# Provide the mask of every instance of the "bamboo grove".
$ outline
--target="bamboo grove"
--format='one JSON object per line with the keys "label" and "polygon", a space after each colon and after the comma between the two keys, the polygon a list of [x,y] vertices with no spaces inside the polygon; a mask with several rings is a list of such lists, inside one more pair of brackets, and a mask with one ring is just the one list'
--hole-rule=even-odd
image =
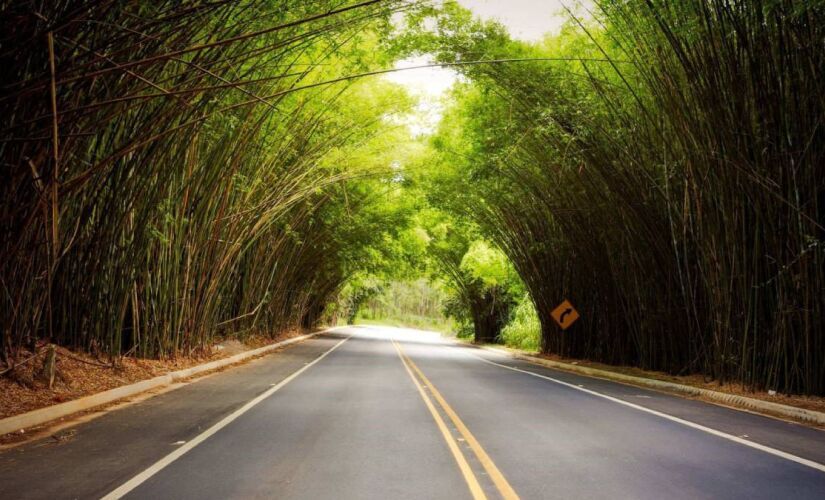
{"label": "bamboo grove", "polygon": [[[108,354],[159,357],[192,354],[221,337],[276,333],[319,324],[347,289],[352,303],[364,303],[370,272],[452,282],[456,297],[442,302],[451,316],[469,318],[481,340],[492,340],[519,311],[525,325],[538,318],[541,350],[560,355],[716,379],[787,392],[825,394],[825,3],[820,0],[596,0],[591,10],[571,9],[566,27],[536,43],[514,40],[499,24],[480,21],[456,2],[375,0],[115,1],[2,2],[0,103],[0,318],[2,363],[13,364],[18,351],[48,341]],[[424,54],[461,74],[436,132],[417,138],[388,117],[416,106],[409,94],[377,77],[399,59]],[[548,313],[565,298],[577,306],[582,319],[566,333],[558,329]]]}
{"label": "bamboo grove", "polygon": [[[738,380],[751,387],[823,394],[825,390],[825,247],[825,171],[825,82],[825,3],[790,1],[605,1],[592,21],[574,21],[563,34],[534,46],[511,40],[499,27],[474,21],[459,9],[441,16],[424,45],[446,62],[486,59],[542,59],[546,61],[460,67],[472,82],[435,141],[441,152],[441,179],[433,182],[438,202],[476,221],[509,256],[528,288],[541,320],[543,350],[561,355],[678,373],[702,373],[719,381]],[[579,325],[562,334],[548,314],[565,297],[584,313]]]}
{"label": "bamboo grove", "polygon": [[[328,86],[319,84],[363,69],[358,48],[386,27],[388,17],[400,7],[393,2],[368,1],[357,3],[284,1],[220,2],[183,1],[127,2],[93,0],[62,2],[3,2],[2,55],[3,76],[0,114],[3,128],[0,239],[0,313],[3,360],[40,339],[115,355],[166,356],[192,353],[223,332],[277,332],[315,323],[348,274],[358,251],[351,246],[368,244],[370,235],[346,230],[354,218],[339,217],[347,180],[365,172],[323,162],[326,154],[366,142],[380,130],[380,115],[399,105],[391,95],[383,100],[358,95],[350,81]],[[358,212],[361,196],[355,191],[346,199],[348,213]],[[355,100],[371,100],[373,108],[350,113]]]}

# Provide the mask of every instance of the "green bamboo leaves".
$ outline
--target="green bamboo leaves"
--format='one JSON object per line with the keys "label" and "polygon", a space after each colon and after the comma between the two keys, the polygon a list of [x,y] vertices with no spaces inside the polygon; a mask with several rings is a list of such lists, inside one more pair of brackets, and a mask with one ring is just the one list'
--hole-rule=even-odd
{"label": "green bamboo leaves", "polygon": [[[459,68],[474,82],[459,93],[460,103],[448,116],[434,144],[441,152],[433,186],[436,202],[474,220],[512,260],[534,300],[543,329],[543,348],[555,353],[678,373],[698,372],[721,381],[736,380],[753,387],[822,394],[825,390],[825,281],[823,165],[825,161],[825,89],[822,76],[825,72],[825,11],[820,3],[729,1],[604,1],[591,20],[575,20],[559,34],[533,46],[509,40],[497,27],[475,22],[448,6],[434,29],[418,32],[419,48],[437,53],[443,61],[529,57],[557,58],[555,62],[477,65]],[[564,297],[582,307],[582,321],[561,334],[549,319],[549,310]]]}
{"label": "green bamboo leaves", "polygon": [[[336,167],[322,162],[327,153],[352,151],[381,131],[381,108],[351,113],[346,102],[352,82],[324,83],[374,63],[353,40],[372,45],[387,28],[387,19],[403,4],[394,2],[227,2],[165,1],[115,4],[88,2],[46,2],[38,12],[23,4],[2,6],[3,66],[0,118],[3,181],[0,185],[0,340],[0,361],[12,364],[18,349],[44,338],[66,345],[97,349],[111,355],[172,356],[206,349],[215,335],[271,334],[314,324],[351,271],[350,261],[362,244],[350,248],[334,234],[345,229],[336,215],[345,203],[341,183],[365,174],[350,166]],[[346,203],[356,213],[364,203],[364,197],[352,193]],[[358,93],[392,101],[387,91],[362,89]],[[54,123],[60,147],[57,160],[52,158]],[[50,83],[54,81],[56,114],[48,100]]]}

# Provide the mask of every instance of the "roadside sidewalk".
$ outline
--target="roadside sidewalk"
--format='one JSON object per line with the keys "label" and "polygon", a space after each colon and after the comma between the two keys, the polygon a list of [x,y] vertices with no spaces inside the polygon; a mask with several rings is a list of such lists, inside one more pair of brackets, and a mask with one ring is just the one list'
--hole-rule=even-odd
{"label": "roadside sidewalk", "polygon": [[155,377],[124,385],[76,399],[0,419],[0,439],[11,434],[25,434],[30,429],[50,424],[60,419],[103,406],[127,398],[165,387],[192,377],[200,376],[268,354],[276,350],[314,337],[329,330],[328,329],[286,339],[254,349],[247,350],[233,355],[179,370],[169,372]]}

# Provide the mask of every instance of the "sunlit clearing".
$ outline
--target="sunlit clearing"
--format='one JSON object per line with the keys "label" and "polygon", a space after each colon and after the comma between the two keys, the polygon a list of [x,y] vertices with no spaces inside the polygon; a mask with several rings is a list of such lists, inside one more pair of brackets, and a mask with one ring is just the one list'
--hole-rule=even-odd
{"label": "sunlit clearing", "polygon": [[411,135],[416,136],[432,134],[443,116],[444,105],[443,100],[450,89],[459,78],[458,74],[450,68],[434,67],[427,67],[417,68],[417,66],[425,66],[432,63],[430,56],[424,55],[398,61],[394,67],[398,69],[415,68],[388,74],[384,77],[390,81],[404,86],[410,93],[418,99],[418,103],[411,113],[391,118],[395,123],[408,125]]}
{"label": "sunlit clearing", "polygon": [[377,339],[382,340],[394,340],[402,342],[435,343],[451,343],[438,332],[423,330],[387,326],[367,325],[359,325],[336,328],[335,331],[342,333],[355,335],[361,338]]}

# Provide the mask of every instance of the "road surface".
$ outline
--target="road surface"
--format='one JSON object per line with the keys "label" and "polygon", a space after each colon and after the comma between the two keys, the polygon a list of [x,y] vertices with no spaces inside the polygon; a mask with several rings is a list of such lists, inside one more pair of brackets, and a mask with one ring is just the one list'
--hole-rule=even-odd
{"label": "road surface", "polygon": [[825,433],[804,426],[628,386],[542,368],[495,353],[453,344],[426,332],[376,327],[342,328],[251,363],[116,410],[74,428],[65,439],[45,439],[0,453],[0,499],[51,498],[217,499],[236,498],[335,499],[612,498],[765,498],[784,499],[825,498]]}

